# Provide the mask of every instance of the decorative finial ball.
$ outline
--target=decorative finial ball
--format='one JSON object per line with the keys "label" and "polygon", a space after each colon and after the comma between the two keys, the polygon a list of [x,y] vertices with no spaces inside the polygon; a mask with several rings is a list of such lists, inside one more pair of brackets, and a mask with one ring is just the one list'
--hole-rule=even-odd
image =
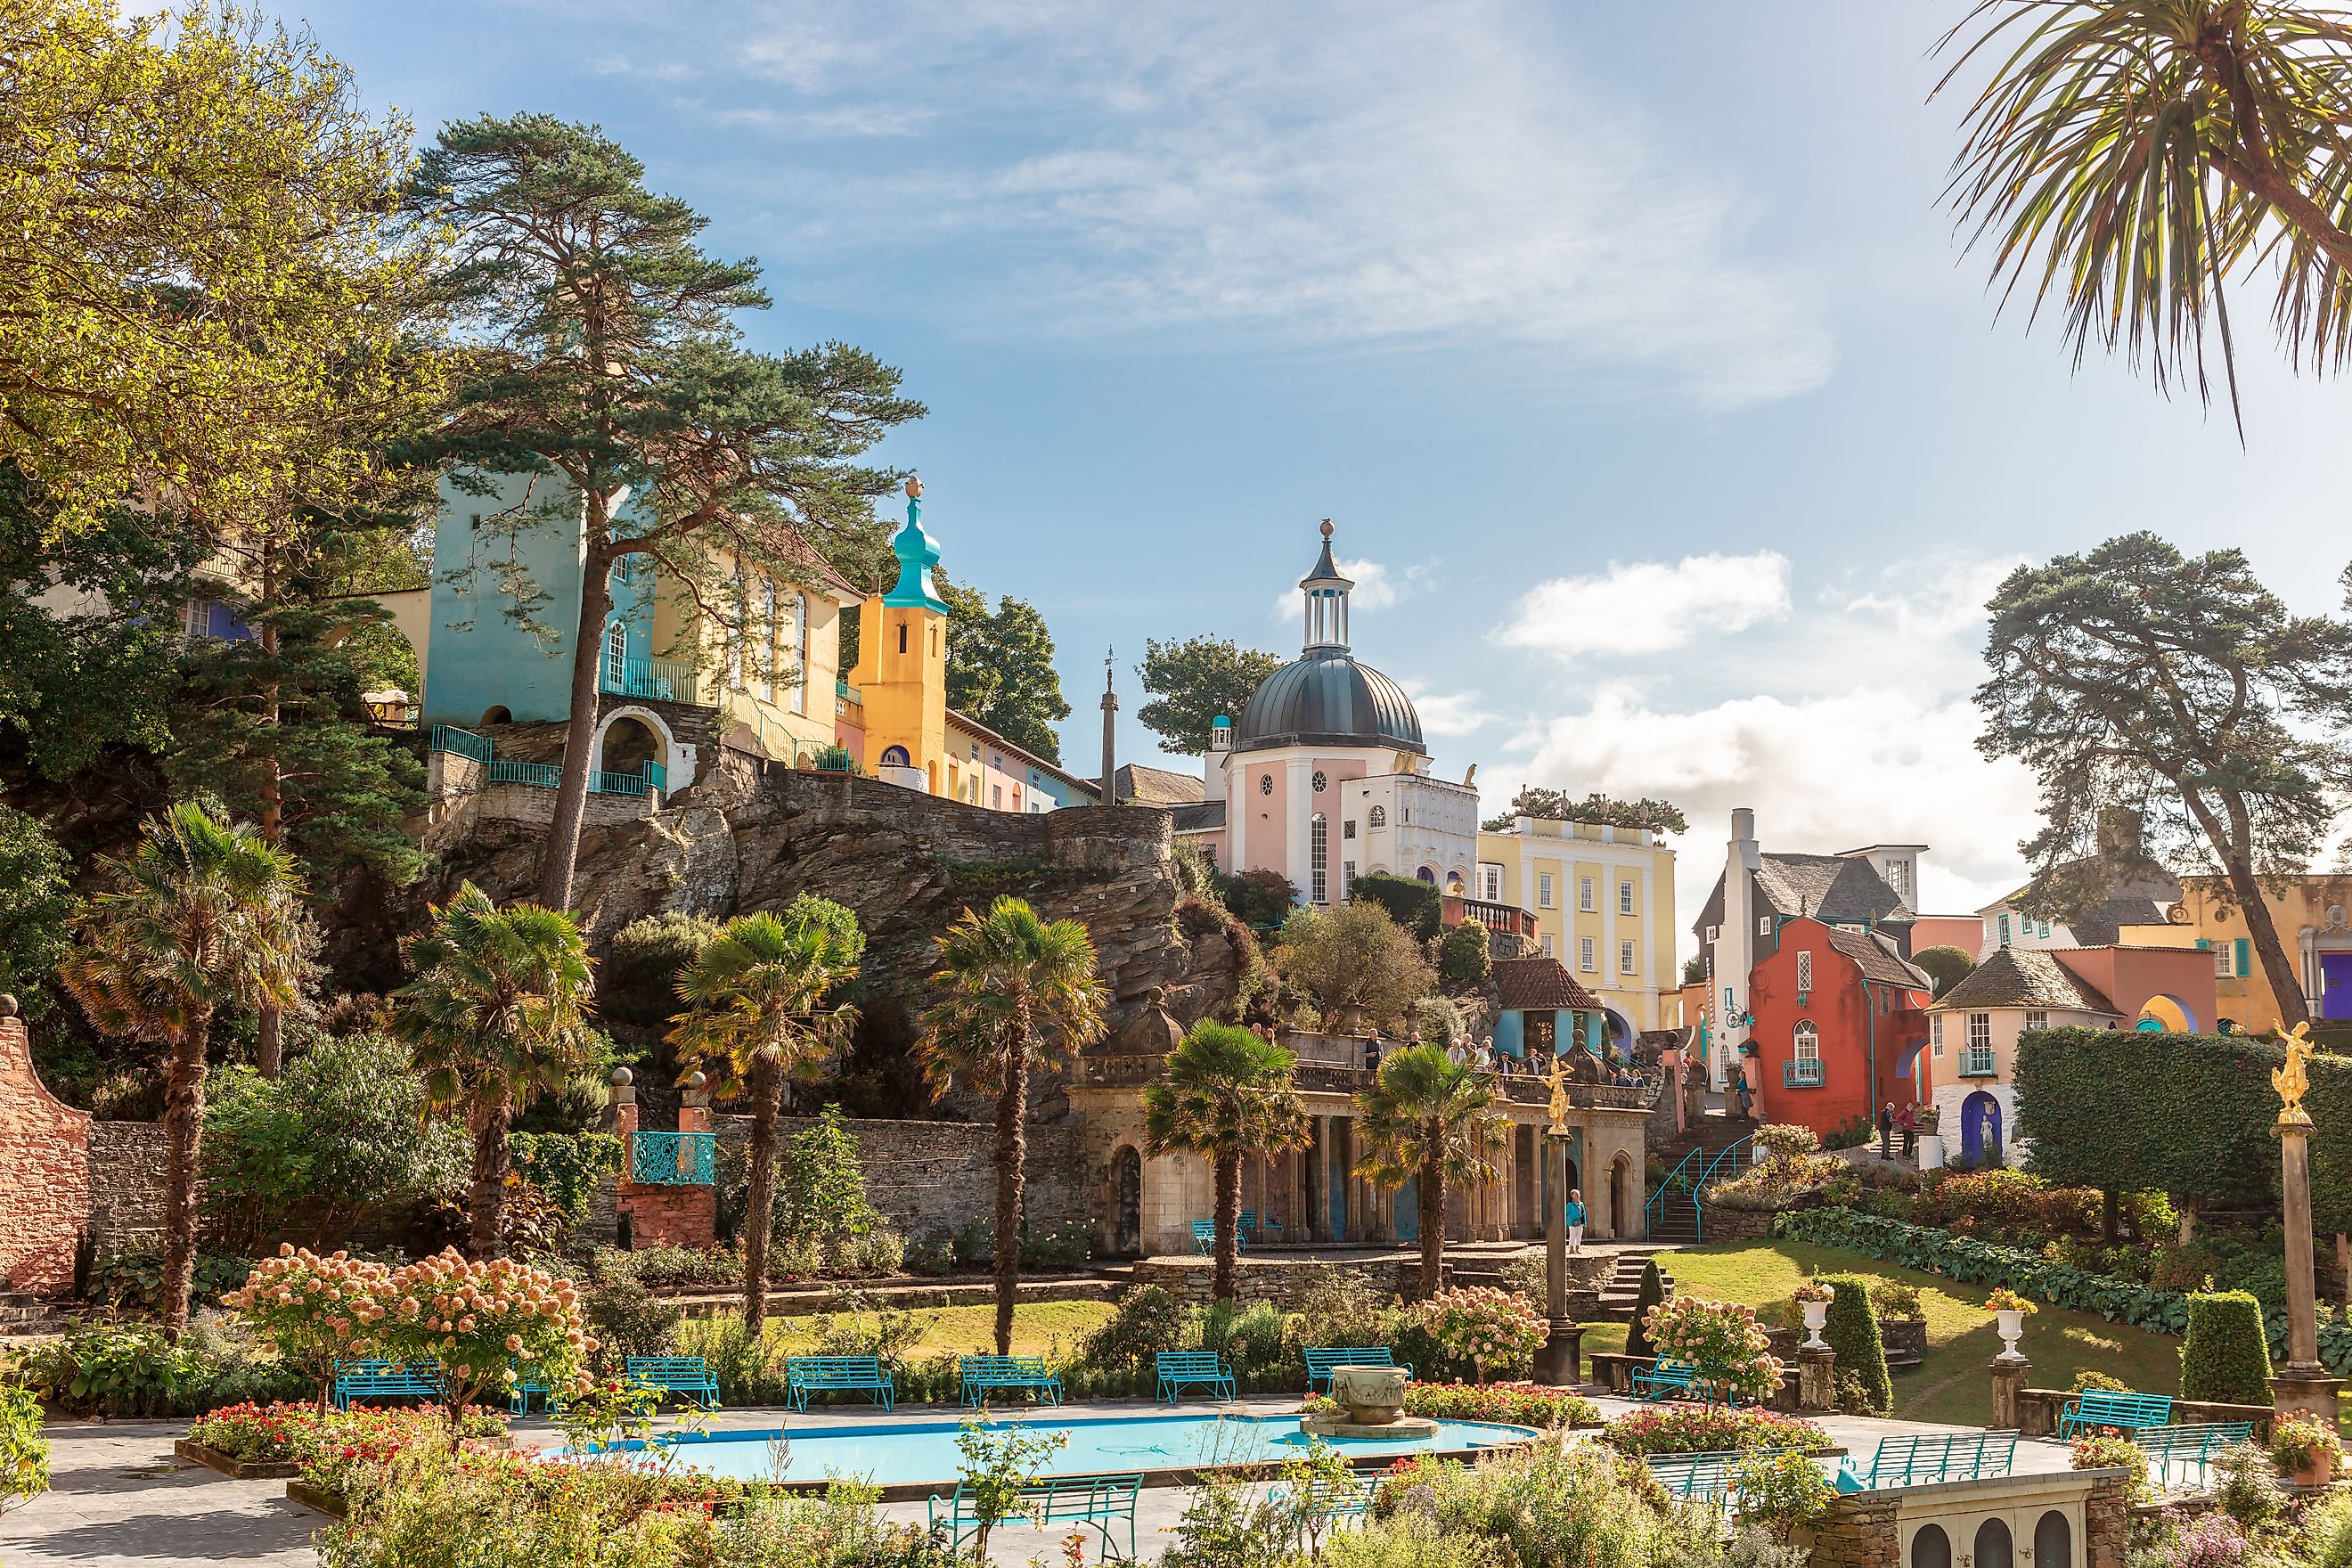
{"label": "decorative finial ball", "polygon": [[698,1091],[703,1089],[708,1081],[705,1076],[700,1070],[695,1070],[684,1082],[683,1086],[687,1090]]}
{"label": "decorative finial ball", "polygon": [[615,1088],[625,1088],[633,1085],[634,1078],[631,1069],[625,1066],[614,1068],[610,1077],[610,1084]]}
{"label": "decorative finial ball", "polygon": [[14,1017],[19,1014],[19,1005],[16,996],[8,994],[0,994],[0,1018]]}
{"label": "decorative finial ball", "polygon": [[910,475],[905,481],[905,492],[911,499],[918,499],[921,496],[923,489],[922,483],[919,477]]}
{"label": "decorative finial ball", "polygon": [[1327,518],[1320,522],[1320,534],[1327,540],[1333,536],[1334,529],[1332,521]]}

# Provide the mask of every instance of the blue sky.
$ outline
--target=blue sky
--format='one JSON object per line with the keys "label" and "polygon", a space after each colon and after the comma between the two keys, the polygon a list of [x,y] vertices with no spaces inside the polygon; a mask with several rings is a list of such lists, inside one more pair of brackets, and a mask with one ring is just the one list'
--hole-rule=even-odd
{"label": "blue sky", "polygon": [[1940,911],[1973,907],[2013,881],[2032,812],[2029,781],[1973,753],[1983,598],[2009,564],[2146,526],[2190,549],[2236,542],[2298,609],[2332,609],[2347,550],[2335,464],[2352,402],[2339,386],[2294,379],[2244,324],[2245,445],[2222,412],[2161,396],[2119,360],[2073,365],[2052,332],[2000,317],[1937,205],[1962,105],[1933,101],[1935,32],[1966,6],[1833,0],[1641,6],[659,4],[415,0],[299,9],[378,106],[398,105],[427,133],[448,117],[535,109],[596,121],[646,160],[650,182],[710,214],[712,248],[761,259],[778,307],[747,327],[767,347],[840,337],[884,354],[932,412],[887,451],[925,476],[927,516],[958,579],[1034,601],[1059,640],[1073,765],[1092,765],[1104,648],[1118,647],[1125,753],[1152,761],[1132,666],[1145,638],[1215,631],[1288,653],[1297,642],[1292,590],[1328,515],[1360,577],[1356,650],[1415,691],[1443,772],[1475,763],[1491,804],[1523,781],[1671,796],[1691,813],[1681,880],[1686,910],[1712,880],[1731,806],[1757,806],[1768,847],[1827,851],[1874,840],[1929,842],[1923,901]]}

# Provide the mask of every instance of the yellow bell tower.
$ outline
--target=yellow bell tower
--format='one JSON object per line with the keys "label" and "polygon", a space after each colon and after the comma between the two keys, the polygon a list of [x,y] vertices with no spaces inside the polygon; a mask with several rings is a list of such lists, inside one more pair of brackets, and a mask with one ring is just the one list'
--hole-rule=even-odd
{"label": "yellow bell tower", "polygon": [[860,609],[858,659],[849,679],[863,694],[866,720],[866,765],[876,772],[893,767],[920,769],[932,795],[942,791],[946,742],[945,666],[948,605],[937,595],[930,574],[940,553],[920,524],[921,480],[910,477],[906,484],[908,519],[891,544],[900,566],[897,583],[887,595],[867,596]]}

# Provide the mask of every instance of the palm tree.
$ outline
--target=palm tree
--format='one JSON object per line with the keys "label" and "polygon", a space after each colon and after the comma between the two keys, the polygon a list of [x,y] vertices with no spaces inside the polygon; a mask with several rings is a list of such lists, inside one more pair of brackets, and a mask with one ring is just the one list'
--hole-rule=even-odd
{"label": "palm tree", "polygon": [[1145,1147],[1154,1156],[1181,1150],[1209,1158],[1213,1167],[1215,1245],[1212,1295],[1221,1300],[1234,1297],[1242,1159],[1246,1155],[1269,1153],[1302,1146],[1308,1141],[1308,1119],[1295,1085],[1295,1054],[1238,1026],[1204,1022],[1196,1026],[1165,1060],[1163,1078],[1145,1089]]}
{"label": "palm tree", "polygon": [[1491,1078],[1451,1058],[1441,1046],[1419,1043],[1397,1051],[1382,1059],[1374,1082],[1357,1095],[1365,1149],[1355,1173],[1384,1185],[1401,1187],[1409,1179],[1416,1181],[1422,1295],[1432,1295],[1441,1288],[1445,1209],[1450,1184],[1491,1182],[1497,1171],[1489,1157],[1507,1138],[1507,1120],[1488,1109],[1496,1100]]}
{"label": "palm tree", "polygon": [[2210,396],[2202,349],[2209,315],[2216,327],[2232,407],[2237,393],[2224,282],[2250,268],[2277,267],[2274,320],[2296,363],[2340,368],[2352,353],[2352,25],[2309,5],[2244,0],[1982,0],[1942,43],[1959,53],[1939,92],[1982,55],[1998,62],[1965,117],[1966,140],[1946,194],[1971,238],[1994,244],[1993,278],[2004,299],[2023,289],[2036,310],[2056,290],[2063,296],[2063,331],[2079,359],[2095,344],[2147,363],[2159,385],[2187,384]]}
{"label": "palm tree", "polygon": [[829,994],[856,973],[866,941],[853,911],[829,900],[803,894],[781,915],[762,911],[734,920],[706,943],[682,973],[676,989],[688,1009],[667,1037],[682,1056],[712,1069],[721,1092],[749,1092],[752,1105],[744,1279],[744,1321],[755,1344],[763,1328],[767,1291],[767,1255],[772,1221],[778,1138],[783,1088],[789,1079],[811,1079],[845,1041],[857,1016],[847,1004],[826,1005]]}
{"label": "palm tree", "polygon": [[509,1164],[509,1127],[535,1090],[562,1089],[586,1056],[592,1036],[585,1017],[594,992],[591,966],[580,931],[571,916],[527,902],[502,909],[468,881],[446,906],[433,910],[431,929],[403,944],[416,978],[394,994],[393,1035],[410,1047],[433,1109],[464,1108],[474,1141],[469,1210],[471,1251],[480,1259],[501,1254],[500,1215]]}
{"label": "palm tree", "polygon": [[98,895],[75,921],[83,945],[60,965],[60,977],[100,1032],[163,1044],[169,1048],[166,1101],[167,1173],[163,1296],[164,1331],[175,1338],[185,1325],[193,1280],[196,1221],[196,1183],[205,1102],[206,1042],[213,1019],[222,1010],[297,1005],[307,980],[314,939],[300,910],[301,883],[290,856],[194,803],[183,803],[143,823],[140,846],[129,859],[103,863],[116,886]]}
{"label": "palm tree", "polygon": [[972,1089],[996,1097],[995,1336],[997,1353],[1009,1354],[1019,1273],[1026,1102],[1030,1071],[1102,1037],[1108,992],[1096,974],[1096,952],[1085,926],[1075,921],[1044,921],[1024,900],[1001,895],[983,915],[968,910],[939,941],[940,967],[931,978],[941,998],[926,1011],[917,1051],[936,1093],[961,1076]]}

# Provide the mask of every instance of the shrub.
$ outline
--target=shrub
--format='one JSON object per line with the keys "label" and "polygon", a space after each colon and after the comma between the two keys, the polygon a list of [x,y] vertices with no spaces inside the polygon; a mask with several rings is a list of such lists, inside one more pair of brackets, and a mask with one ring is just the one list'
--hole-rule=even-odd
{"label": "shrub", "polygon": [[909,1274],[927,1278],[945,1277],[955,1270],[957,1260],[953,1237],[943,1234],[935,1235],[907,1246],[902,1259],[902,1266]]}
{"label": "shrub", "polygon": [[1643,1563],[1660,1560],[1668,1516],[1654,1505],[1654,1483],[1627,1474],[1614,1455],[1597,1445],[1581,1444],[1562,1452],[1545,1447],[1475,1467],[1425,1458],[1393,1468],[1375,1503],[1375,1518],[1392,1527],[1421,1517],[1441,1533],[1458,1540],[1493,1542],[1503,1548],[1507,1563],[1534,1565]]}
{"label": "shrub", "polygon": [[591,1278],[600,1279],[625,1274],[651,1288],[679,1287],[723,1287],[740,1283],[744,1274],[741,1253],[722,1245],[701,1250],[665,1245],[633,1251],[607,1248],[593,1253],[590,1264]]}
{"label": "shrub", "polygon": [[2302,1416],[2288,1416],[2273,1423],[2269,1444],[2270,1456],[2282,1473],[2293,1474],[2314,1468],[2323,1458],[2331,1467],[2340,1465],[2343,1449],[2336,1432],[2316,1421]]}
{"label": "shrub", "polygon": [[1200,1315],[1198,1336],[1201,1348],[1218,1352],[1227,1363],[1243,1386],[1290,1373],[1293,1354],[1288,1342],[1288,1318],[1270,1302],[1259,1301],[1243,1307],[1229,1300],[1212,1302]]}
{"label": "shrub", "polygon": [[503,1394],[509,1384],[526,1373],[553,1386],[584,1379],[583,1358],[598,1347],[583,1326],[575,1286],[537,1268],[503,1259],[475,1263],[449,1250],[393,1271],[356,1307],[354,1315],[373,1327],[373,1342],[389,1358],[436,1363],[444,1407],[452,1416],[489,1389]]}
{"label": "shrub", "polygon": [[2258,1529],[2276,1519],[2285,1508],[2285,1497],[2278,1482],[2269,1451],[2258,1445],[2246,1442],[2225,1450],[2212,1461],[2217,1479],[2212,1486],[2216,1506],[2247,1530]]}
{"label": "shrub", "polygon": [[2069,1392],[2080,1393],[2091,1390],[2116,1392],[2133,1392],[2125,1382],[2091,1369],[2083,1369],[2076,1373]]}
{"label": "shrub", "polygon": [[1144,1286],[1129,1292],[1117,1305],[1112,1316],[1089,1334],[1079,1353],[1085,1363],[1102,1370],[1138,1370],[1149,1365],[1158,1352],[1182,1349],[1188,1325],[1185,1307],[1175,1297],[1158,1286]]}
{"label": "shrub", "polygon": [[1600,1425],[1601,1418],[1598,1408],[1581,1396],[1559,1390],[1524,1384],[1431,1383],[1416,1380],[1406,1386],[1405,1414],[1436,1419],[1496,1422],[1550,1429]]}
{"label": "shrub", "polygon": [[1893,1391],[1876,1313],[1872,1303],[1869,1280],[1853,1275],[1827,1277],[1820,1281],[1834,1290],[1823,1335],[1835,1352],[1838,1371],[1854,1373],[1860,1379],[1869,1414],[1885,1415],[1892,1409]]}
{"label": "shrub", "polygon": [[1924,1315],[1918,1287],[1890,1279],[1873,1277],[1866,1280],[1872,1304],[1880,1320],[1916,1320]]}
{"label": "shrub", "polygon": [[2149,1494],[2147,1455],[2135,1444],[2126,1437],[2086,1433],[2074,1439],[2070,1452],[2070,1464],[2074,1469],[2122,1468],[2130,1473],[2126,1490],[2129,1501],[2140,1501]]}
{"label": "shrub", "polygon": [[1392,1294],[1375,1286],[1361,1274],[1326,1266],[1315,1267],[1295,1299],[1294,1339],[1303,1348],[1352,1346],[1391,1347],[1402,1313]]}
{"label": "shrub", "polygon": [[2269,1403],[2271,1366],[2260,1303],[2250,1293],[2234,1291],[2189,1295],[2188,1333],[2181,1350],[2181,1397],[2185,1400],[2255,1405]]}
{"label": "shrub", "polygon": [[1649,1338],[1658,1355],[1695,1368],[1700,1383],[1719,1401],[1739,1396],[1761,1402],[1778,1392],[1781,1376],[1781,1365],[1771,1352],[1769,1339],[1749,1307],[1684,1295],[1651,1310],[1644,1320]]}
{"label": "shrub", "polygon": [[[102,1305],[145,1313],[160,1312],[163,1304],[162,1254],[140,1250],[95,1260],[89,1267],[84,1298]],[[200,1253],[195,1264],[193,1294],[195,1302],[216,1305],[225,1293],[243,1284],[252,1266],[245,1258],[217,1253]]]}
{"label": "shrub", "polygon": [[654,1356],[670,1353],[680,1314],[677,1307],[653,1295],[640,1279],[629,1275],[616,1273],[590,1284],[581,1298],[587,1323],[593,1331],[606,1365],[616,1366],[628,1356]]}
{"label": "shrub", "polygon": [[1479,1379],[1524,1376],[1532,1367],[1535,1352],[1544,1343],[1548,1326],[1520,1296],[1490,1287],[1463,1287],[1441,1291],[1406,1310],[1407,1321],[1441,1351],[1449,1368],[1471,1371]]}
{"label": "shrub", "polygon": [[1786,1447],[1818,1453],[1833,1446],[1826,1432],[1811,1422],[1759,1408],[1706,1405],[1637,1410],[1610,1424],[1601,1441],[1631,1457],[1702,1452],[1721,1452],[1763,1447]]}
{"label": "shrub", "polygon": [[1755,1147],[1762,1152],[1759,1158],[1792,1159],[1806,1154],[1819,1152],[1822,1144],[1819,1136],[1811,1128],[1800,1125],[1773,1123],[1759,1126],[1752,1135]]}
{"label": "shrub", "polygon": [[17,1384],[0,1384],[0,1514],[26,1501],[48,1489],[50,1445],[41,1430],[41,1405],[31,1390]]}
{"label": "shrub", "polygon": [[1798,1527],[1809,1527],[1824,1519],[1839,1493],[1821,1468],[1805,1455],[1781,1452],[1755,1452],[1738,1463],[1732,1480],[1737,1510],[1742,1520],[1764,1525],[1785,1536]]}
{"label": "shrub", "polygon": [[1397,925],[1411,932],[1417,941],[1425,942],[1437,940],[1443,928],[1443,898],[1438,887],[1412,877],[1401,877],[1391,873],[1374,872],[1359,877],[1351,887],[1350,899],[1379,905]]}
{"label": "shrub", "polygon": [[1654,1258],[1644,1261],[1626,1342],[1626,1354],[1636,1356],[1654,1354],[1646,1326],[1648,1312],[1665,1300],[1663,1275]]}
{"label": "shrub", "polygon": [[1449,1047],[1464,1043],[1467,1037],[1467,1029],[1461,1010],[1452,999],[1443,996],[1425,996],[1414,1003],[1412,1014],[1414,1030],[1423,1041]]}
{"label": "shrub", "polygon": [[597,1005],[602,1016],[611,1021],[645,1026],[667,1025],[681,1006],[675,989],[678,975],[719,929],[717,923],[702,916],[667,910],[631,921],[614,935],[610,951],[597,974]]}
{"label": "shrub", "polygon": [[1025,1232],[1022,1241],[1021,1259],[1024,1268],[1043,1269],[1073,1269],[1084,1267],[1091,1256],[1093,1235],[1091,1224],[1084,1219],[1075,1219]]}
{"label": "shrub", "polygon": [[586,1220],[603,1176],[618,1170],[623,1157],[622,1142],[613,1134],[599,1132],[564,1133],[511,1133],[510,1145],[515,1172],[524,1182],[545,1195],[561,1216],[565,1234]]}
{"label": "shrub", "polygon": [[255,1267],[244,1285],[224,1298],[224,1303],[275,1346],[281,1360],[299,1369],[311,1381],[322,1409],[331,1396],[336,1363],[365,1350],[373,1333],[373,1301],[390,1274],[381,1264],[352,1258],[339,1251],[325,1258],[282,1245],[279,1255]]}
{"label": "shrub", "polygon": [[1450,991],[1465,991],[1482,984],[1493,971],[1489,940],[1485,926],[1467,920],[1446,932],[1439,950],[1437,969],[1441,984]]}
{"label": "shrub", "polygon": [[46,1402],[70,1412],[121,1416],[176,1415],[197,1406],[211,1381],[213,1369],[193,1345],[172,1342],[158,1330],[136,1323],[80,1327],[60,1339],[35,1344],[17,1352],[16,1372]]}
{"label": "shrub", "polygon": [[803,1239],[829,1243],[866,1235],[880,1223],[867,1198],[858,1145],[855,1135],[845,1126],[838,1105],[827,1105],[814,1125],[793,1135],[786,1142],[780,1160],[773,1233],[778,1240]]}
{"label": "shrub", "polygon": [[2313,1568],[2352,1568],[2352,1498],[2339,1493],[2313,1508],[2304,1518],[2305,1552]]}

